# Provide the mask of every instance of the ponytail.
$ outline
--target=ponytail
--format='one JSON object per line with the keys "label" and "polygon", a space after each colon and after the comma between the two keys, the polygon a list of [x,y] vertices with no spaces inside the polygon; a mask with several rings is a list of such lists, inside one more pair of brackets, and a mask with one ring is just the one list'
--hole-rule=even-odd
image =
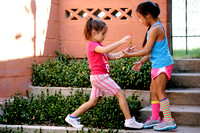
{"label": "ponytail", "polygon": [[152,27],[150,26],[149,26],[144,39],[142,47],[146,47],[145,46],[147,42],[147,34],[148,30]]}
{"label": "ponytail", "polygon": [[84,29],[84,35],[86,40],[90,40],[91,36],[92,26],[93,18],[90,17],[87,21]]}
{"label": "ponytail", "polygon": [[96,19],[94,21],[94,19],[90,17],[87,21],[84,29],[84,35],[86,40],[90,41],[92,37],[92,30],[94,30],[98,32],[103,30],[103,29],[107,30],[108,27],[107,26],[102,20]]}

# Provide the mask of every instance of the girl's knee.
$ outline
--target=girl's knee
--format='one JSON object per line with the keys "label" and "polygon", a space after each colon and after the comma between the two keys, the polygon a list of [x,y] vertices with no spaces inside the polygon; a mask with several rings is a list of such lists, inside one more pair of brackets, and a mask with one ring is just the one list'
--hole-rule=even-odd
{"label": "girl's knee", "polygon": [[165,93],[165,90],[161,88],[157,87],[159,88],[156,88],[156,92],[157,94],[164,93]]}
{"label": "girl's knee", "polygon": [[123,97],[125,97],[125,94],[123,90],[119,89],[116,95],[114,95],[118,98]]}
{"label": "girl's knee", "polygon": [[120,89],[119,88],[118,93],[124,94],[124,91]]}
{"label": "girl's knee", "polygon": [[160,88],[161,89],[156,89],[156,95],[158,96],[159,100],[161,100],[165,97],[167,96],[165,90],[164,90]]}
{"label": "girl's knee", "polygon": [[155,94],[156,93],[156,89],[154,87],[150,87],[150,92],[151,94]]}
{"label": "girl's knee", "polygon": [[98,103],[99,99],[100,98],[92,98],[88,101],[89,103],[92,107],[96,105]]}

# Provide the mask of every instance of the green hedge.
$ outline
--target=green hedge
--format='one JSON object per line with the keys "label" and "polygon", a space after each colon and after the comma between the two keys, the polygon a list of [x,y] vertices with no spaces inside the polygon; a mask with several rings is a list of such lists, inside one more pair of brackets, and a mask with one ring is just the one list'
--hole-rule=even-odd
{"label": "green hedge", "polygon": [[[25,98],[20,94],[16,94],[14,97],[14,101],[12,102],[9,100],[5,101],[5,105],[1,107],[4,112],[4,116],[0,116],[0,124],[25,124],[32,125],[36,124],[55,125],[67,125],[64,120],[67,115],[75,111],[78,107],[84,103],[89,100],[89,94],[84,94],[82,89],[78,90],[80,91],[76,91],[74,95],[70,95],[65,97],[61,95],[61,91],[53,95],[49,95],[48,90],[46,96],[43,92],[36,100],[33,95],[29,98]],[[99,101],[97,105],[82,115],[81,116],[81,123],[85,125],[86,127],[110,129],[119,129],[123,128],[124,122],[124,117],[120,108],[118,102],[117,98],[113,97],[105,97]],[[140,117],[140,109],[142,108],[139,100],[138,99],[138,95],[133,94],[133,95],[127,99],[131,114],[135,116],[138,121]],[[29,97],[28,94],[27,92],[27,97]]]}
{"label": "green hedge", "polygon": [[[80,60],[74,59],[76,58],[69,59],[68,56],[56,51],[56,52],[58,56],[55,58],[46,60],[45,62],[40,64],[36,62],[32,63],[32,67],[31,67],[33,71],[32,77],[32,81],[34,86],[38,86],[45,87],[43,86],[54,87],[70,87],[68,86],[81,88],[82,87],[86,87],[90,88],[91,87],[90,80],[89,75],[90,77],[90,71],[88,62],[86,58]],[[123,89],[149,89],[150,85],[151,78],[150,73],[151,65],[150,61],[149,61],[144,64],[139,72],[135,72],[131,70],[134,62],[136,62],[141,59],[139,58],[134,57],[136,58],[126,58],[110,61],[110,75],[113,80]]]}

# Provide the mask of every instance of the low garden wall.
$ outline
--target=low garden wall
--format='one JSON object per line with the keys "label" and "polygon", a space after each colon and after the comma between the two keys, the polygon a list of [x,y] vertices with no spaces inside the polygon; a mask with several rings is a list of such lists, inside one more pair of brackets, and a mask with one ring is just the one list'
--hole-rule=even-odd
{"label": "low garden wall", "polygon": [[[18,93],[14,96],[4,102],[2,115],[1,113],[0,118],[0,123],[4,125],[37,125],[42,126],[40,125],[55,126],[65,126],[66,124],[64,120],[67,114],[74,111],[76,109],[81,105],[89,100],[89,95],[92,88],[83,88],[61,87],[45,87],[29,86],[26,97],[22,96],[21,93]],[[123,129],[123,121],[124,117],[118,104],[117,98],[108,97],[108,95],[104,95],[106,97],[99,101],[98,105],[79,117],[81,117],[81,122],[88,127],[100,128],[101,127],[105,129]],[[124,90],[130,110],[130,113],[134,115],[138,121],[140,118],[140,110],[145,106],[149,105],[150,94],[149,91],[143,90],[132,90],[126,89],[128,90]],[[98,123],[94,122],[98,120]]]}
{"label": "low garden wall", "polygon": [[[34,96],[36,99],[38,95],[41,95],[42,90],[46,96],[47,89],[49,93],[49,95],[53,95],[55,92],[59,92],[61,89],[61,94],[65,96],[72,95],[70,94],[75,94],[76,91],[79,90],[83,89],[84,91],[84,93],[89,93],[91,92],[91,88],[81,88],[65,87],[42,87],[34,86],[30,86],[30,93],[34,95]],[[140,96],[139,97],[138,100],[141,100],[141,103],[142,107],[145,107],[150,105],[150,91],[146,90],[139,90],[128,89],[124,90],[124,92],[126,96],[127,97],[131,96],[134,92],[135,93]],[[106,96],[108,96],[107,94]]]}

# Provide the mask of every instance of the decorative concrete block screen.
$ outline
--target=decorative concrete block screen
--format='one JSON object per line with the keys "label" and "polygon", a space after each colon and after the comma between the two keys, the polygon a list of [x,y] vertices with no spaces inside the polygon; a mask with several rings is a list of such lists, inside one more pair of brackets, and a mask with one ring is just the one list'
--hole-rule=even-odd
{"label": "decorative concrete block screen", "polygon": [[108,20],[128,20],[132,18],[132,9],[126,8],[117,8],[119,9],[113,8],[100,8],[96,9],[92,8],[81,9],[81,10],[76,8],[75,9],[71,9],[65,10],[65,13],[66,19],[73,21],[73,20],[77,20],[85,18],[92,17],[94,19],[99,18],[97,19]]}
{"label": "decorative concrete block screen", "polygon": [[[99,8],[68,8],[62,11],[63,12],[64,12],[63,16],[61,18],[63,17],[64,21],[61,26],[61,39],[62,49],[64,53],[68,53],[71,57],[72,55],[77,58],[82,58],[86,56],[86,48],[87,42],[84,40],[83,31],[86,20],[90,17],[94,19],[100,19],[107,23],[109,29],[107,35],[106,39],[104,40],[103,44],[106,45],[110,44],[120,39],[124,36],[128,34],[132,34],[131,27],[132,29],[132,23],[131,25],[132,19],[132,8],[128,7],[124,8],[115,8],[113,7],[101,8],[97,7]],[[122,46],[121,49],[127,47],[128,43],[126,46]]]}

